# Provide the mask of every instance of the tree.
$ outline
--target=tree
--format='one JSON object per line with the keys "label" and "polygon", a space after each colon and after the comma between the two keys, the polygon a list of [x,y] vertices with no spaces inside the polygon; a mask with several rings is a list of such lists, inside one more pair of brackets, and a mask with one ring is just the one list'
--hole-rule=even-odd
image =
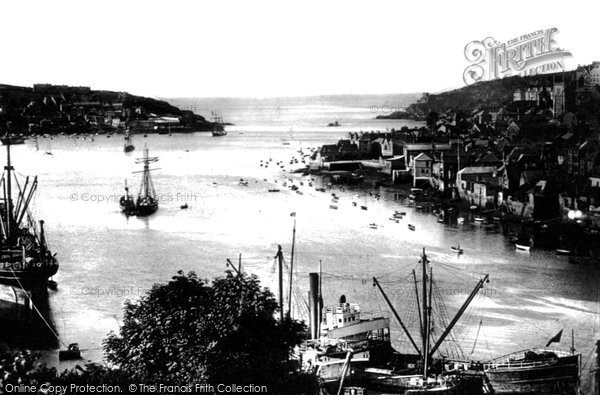
{"label": "tree", "polygon": [[262,288],[256,276],[228,274],[211,282],[199,279],[194,272],[184,275],[181,271],[169,283],[155,286],[137,303],[130,302],[126,304],[124,322],[119,334],[111,333],[105,341],[104,347],[108,361],[117,365],[130,374],[132,378],[141,382],[201,384],[243,384],[266,385],[270,393],[313,394],[319,389],[314,375],[301,373],[298,362],[292,358],[293,350],[302,340],[305,329],[303,323],[287,318],[281,323],[274,317],[279,307],[271,291]]}

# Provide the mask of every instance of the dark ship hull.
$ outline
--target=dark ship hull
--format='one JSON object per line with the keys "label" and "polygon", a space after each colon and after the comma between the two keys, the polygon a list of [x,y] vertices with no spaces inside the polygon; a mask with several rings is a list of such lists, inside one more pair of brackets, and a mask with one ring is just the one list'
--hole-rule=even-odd
{"label": "dark ship hull", "polygon": [[120,208],[122,212],[123,213],[127,215],[135,215],[136,211],[136,208],[135,203],[132,198],[124,196],[120,198]]}
{"label": "dark ship hull", "polygon": [[48,279],[57,273],[58,269],[58,265],[55,261],[50,263],[46,263],[41,266],[30,267],[25,263],[12,264],[6,262],[2,262],[2,267],[0,267],[0,284],[14,286],[28,290],[36,288],[46,288]]}
{"label": "dark ship hull", "polygon": [[506,364],[489,365],[485,371],[486,377],[495,394],[525,394],[548,395],[574,395],[578,393],[579,377],[580,355],[570,355],[554,358],[544,359],[537,361],[516,360]]}
{"label": "dark ship hull", "polygon": [[158,210],[158,203],[155,201],[151,201],[153,202],[148,202],[140,203],[136,205],[136,214],[134,215],[141,216],[146,216],[150,215],[154,213]]}

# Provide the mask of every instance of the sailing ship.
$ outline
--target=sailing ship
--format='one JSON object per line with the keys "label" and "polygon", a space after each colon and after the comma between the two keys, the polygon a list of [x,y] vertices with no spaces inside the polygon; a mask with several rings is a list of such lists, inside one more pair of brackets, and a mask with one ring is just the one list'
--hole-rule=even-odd
{"label": "sailing ship", "polygon": [[[11,143],[10,136],[6,137],[7,162],[0,182],[3,193],[3,198],[0,202],[0,284],[15,286],[28,291],[40,290],[45,291],[49,278],[56,274],[59,266],[57,260],[48,247],[44,230],[44,223],[41,219],[37,224],[30,211],[30,205],[38,185],[37,175],[32,180],[27,176],[24,181],[19,182],[15,174],[11,161],[10,149]],[[16,193],[16,198],[12,195]]]}
{"label": "sailing ship", "polygon": [[[152,214],[158,210],[158,200],[150,174],[150,171],[155,169],[150,169],[150,164],[158,161],[158,157],[149,157],[147,146],[144,149],[144,157],[136,160],[136,164],[143,164],[144,166],[142,173],[142,180],[138,196],[134,203],[133,196],[129,195],[129,190],[125,182],[125,195],[121,197],[120,202],[121,211],[126,215],[147,216]],[[133,172],[137,174],[141,172]]]}
{"label": "sailing ship", "polygon": [[411,394],[474,395],[483,394],[483,375],[463,362],[434,357],[475,296],[488,280],[488,274],[480,280],[454,317],[435,341],[433,334],[433,306],[440,305],[432,302],[433,271],[427,267],[429,262],[424,249],[421,257],[422,271],[422,298],[420,304],[416,273],[413,269],[419,318],[421,343],[419,347],[377,279],[373,277],[374,284],[379,290],[415,351],[411,354],[401,354],[392,348],[390,338],[390,319],[382,317],[362,318],[360,306],[346,303],[345,298],[340,298],[340,304],[327,308],[325,320],[319,325],[321,312],[320,304],[321,294],[312,278],[308,281],[311,288],[309,295],[311,334],[312,339],[303,345],[303,363],[316,371],[326,389],[341,392],[345,385],[358,386],[369,391],[382,391],[387,394]]}
{"label": "sailing ship", "polygon": [[217,137],[223,136],[227,135],[222,118],[216,111],[211,111],[211,114],[214,121],[213,123],[212,130],[212,136]]}
{"label": "sailing ship", "polygon": [[130,152],[134,150],[135,148],[135,146],[133,144],[129,128],[125,131],[124,142],[124,152]]}
{"label": "sailing ship", "polygon": [[484,366],[486,378],[495,394],[501,395],[510,394],[551,394],[572,395],[579,394],[578,390],[580,371],[581,354],[574,354],[574,347],[570,353],[563,351],[543,349],[532,349],[516,352],[487,362]]}

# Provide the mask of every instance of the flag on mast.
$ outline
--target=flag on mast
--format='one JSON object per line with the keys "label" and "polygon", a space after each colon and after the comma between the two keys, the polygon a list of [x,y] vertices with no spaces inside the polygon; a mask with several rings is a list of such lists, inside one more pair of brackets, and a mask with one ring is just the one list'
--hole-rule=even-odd
{"label": "flag on mast", "polygon": [[547,348],[551,343],[557,342],[557,343],[561,341],[561,337],[563,332],[562,328],[555,336],[550,339],[546,345]]}

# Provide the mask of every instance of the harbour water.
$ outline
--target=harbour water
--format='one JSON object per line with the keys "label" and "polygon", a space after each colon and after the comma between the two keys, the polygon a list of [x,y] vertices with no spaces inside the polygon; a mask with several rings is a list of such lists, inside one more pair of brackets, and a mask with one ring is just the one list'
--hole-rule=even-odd
{"label": "harbour water", "polygon": [[[490,273],[490,281],[469,308],[452,335],[457,344],[441,348],[446,355],[471,360],[484,360],[524,348],[542,346],[563,328],[562,341],[554,348],[569,349],[571,328],[575,331],[575,348],[582,353],[582,376],[587,377],[600,327],[598,303],[600,299],[598,267],[585,264],[574,265],[552,252],[533,249],[530,253],[520,253],[499,233],[474,224],[454,227],[437,223],[434,215],[416,210],[383,189],[378,200],[368,194],[374,191],[335,187],[325,193],[314,190],[323,183],[298,174],[291,174],[290,158],[325,143],[334,143],[349,131],[376,130],[415,124],[403,121],[375,121],[366,102],[364,108],[306,104],[282,107],[232,109],[222,108],[225,121],[233,122],[226,137],[213,137],[208,134],[134,136],[135,152],[124,154],[121,136],[68,137],[40,138],[38,151],[33,141],[12,148],[14,165],[19,173],[40,176],[34,211],[38,218],[45,220],[48,241],[61,266],[55,278],[59,290],[49,292],[50,314],[62,343],[79,342],[85,358],[96,362],[102,359],[101,341],[109,331],[118,329],[124,301],[142,296],[154,283],[168,281],[178,270],[193,271],[208,279],[224,273],[227,257],[236,263],[240,253],[244,270],[258,275],[263,283],[277,292],[274,256],[281,243],[288,264],[294,220],[297,226],[294,267],[296,284],[292,306],[299,317],[304,313],[308,273],[323,267],[323,291],[326,304],[335,303],[341,293],[367,310],[389,314],[389,310],[372,284],[372,277],[377,276],[416,337],[418,324],[413,297],[412,268],[417,269],[422,246],[426,248],[440,292],[451,318],[483,274]],[[133,193],[137,193],[140,175],[131,173],[140,170],[134,163],[145,145],[159,160],[152,175],[161,206],[150,218],[128,218],[120,214],[118,204],[126,177]],[[410,345],[395,323],[393,341],[400,350],[410,351]],[[387,220],[396,209],[408,212],[399,224]],[[337,210],[330,209],[332,192],[340,196]],[[466,252],[459,256],[449,250],[459,242]],[[45,358],[50,364],[58,364],[56,353],[48,352]],[[284,181],[298,186],[302,195],[282,186]],[[337,119],[343,126],[330,129],[324,125]],[[434,328],[434,336],[441,334],[441,328]],[[416,231],[408,230],[407,224],[415,225]],[[268,168],[259,165],[272,159]],[[369,227],[372,222],[379,225],[376,230]],[[285,171],[274,163],[282,161]],[[280,193],[267,192],[279,187]],[[282,137],[291,143],[283,146]],[[185,202],[189,209],[179,209]]]}

